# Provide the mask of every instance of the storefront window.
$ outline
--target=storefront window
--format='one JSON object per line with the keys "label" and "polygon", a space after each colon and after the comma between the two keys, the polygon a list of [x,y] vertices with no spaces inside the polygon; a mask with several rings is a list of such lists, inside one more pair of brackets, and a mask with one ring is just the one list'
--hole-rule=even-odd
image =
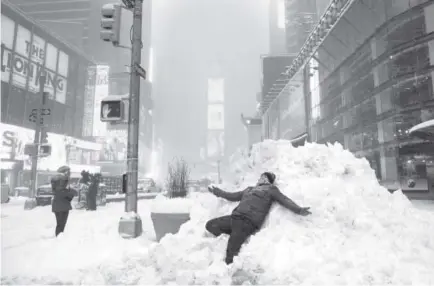
{"label": "storefront window", "polygon": [[350,96],[347,103],[351,105],[359,103],[370,97],[372,95],[372,91],[374,88],[374,80],[373,75],[371,72],[369,75],[352,87],[351,91]]}
{"label": "storefront window", "polygon": [[[414,18],[408,17],[406,18],[396,25],[389,28],[388,33],[386,37],[388,43],[387,45],[387,49],[391,49],[399,45],[410,41],[414,39],[424,35],[426,33],[425,24],[425,18],[422,12]],[[405,5],[408,7],[401,6],[402,10],[400,13],[403,12],[409,8],[409,5]],[[400,2],[398,1],[390,1],[393,2]]]}
{"label": "storefront window", "polygon": [[422,110],[416,110],[408,112],[402,112],[401,114],[397,115],[395,120],[396,124],[396,137],[399,139],[408,139],[408,130],[414,126],[422,122],[423,120],[422,119],[428,118],[432,117],[433,112],[434,112],[433,108],[424,108],[422,112]]}
{"label": "storefront window", "polygon": [[374,123],[356,131],[351,133],[349,137],[349,140],[348,145],[349,143],[348,149],[354,152],[359,151],[360,151],[372,148],[378,145],[378,130],[377,123]]}
{"label": "storefront window", "polygon": [[432,87],[431,78],[428,74],[417,78],[414,77],[399,86],[393,88],[393,100],[394,104],[402,108],[404,108],[410,105],[417,104],[428,100],[432,98],[431,91],[431,85]]}

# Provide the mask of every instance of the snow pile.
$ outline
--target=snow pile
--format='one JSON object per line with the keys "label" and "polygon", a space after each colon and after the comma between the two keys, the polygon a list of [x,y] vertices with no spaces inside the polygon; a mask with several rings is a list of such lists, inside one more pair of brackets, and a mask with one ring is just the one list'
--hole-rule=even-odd
{"label": "snow pile", "polygon": [[[307,285],[342,284],[434,284],[434,214],[416,210],[401,192],[391,194],[377,183],[374,172],[365,159],[358,159],[339,145],[328,146],[315,144],[310,144],[295,149],[288,141],[277,141],[268,141],[255,145],[250,157],[242,157],[238,165],[245,173],[241,181],[241,188],[253,185],[263,171],[276,172],[277,184],[281,191],[303,206],[310,206],[314,215],[308,217],[297,216],[279,206],[274,207],[262,230],[250,239],[232,266],[227,267],[223,261],[228,236],[213,238],[205,235],[204,226],[207,220],[217,216],[229,214],[235,205],[213,197],[209,194],[194,194],[196,203],[190,212],[191,220],[183,226],[178,234],[167,236],[151,247],[147,256],[137,260],[137,265],[142,268],[141,272],[149,274],[153,282],[160,284],[174,283],[179,284],[303,284]],[[227,191],[236,191],[240,188],[226,186]],[[139,283],[150,281],[143,277]]]}

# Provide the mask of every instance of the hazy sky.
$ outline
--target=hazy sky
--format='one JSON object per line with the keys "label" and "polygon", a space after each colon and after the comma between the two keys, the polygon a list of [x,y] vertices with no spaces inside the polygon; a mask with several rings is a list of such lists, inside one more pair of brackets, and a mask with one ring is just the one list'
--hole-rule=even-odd
{"label": "hazy sky", "polygon": [[152,30],[152,43],[155,57],[154,66],[153,95],[155,99],[155,116],[158,136],[164,141],[165,157],[183,156],[190,161],[200,160],[200,148],[206,146],[207,112],[207,81],[209,77],[218,76],[225,78],[225,140],[227,155],[246,142],[246,134],[240,120],[240,113],[249,114],[255,112],[256,94],[260,89],[260,55],[268,52],[268,1],[264,0],[159,0],[153,1]]}

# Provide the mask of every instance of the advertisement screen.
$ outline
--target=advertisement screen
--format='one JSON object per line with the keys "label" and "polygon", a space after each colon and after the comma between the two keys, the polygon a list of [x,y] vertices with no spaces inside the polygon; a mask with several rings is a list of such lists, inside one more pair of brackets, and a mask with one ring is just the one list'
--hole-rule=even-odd
{"label": "advertisement screen", "polygon": [[96,80],[94,96],[94,103],[93,126],[93,136],[105,136],[107,131],[106,122],[101,122],[100,117],[101,102],[103,98],[107,97],[109,94],[109,66],[103,65],[97,65],[96,68]]}
{"label": "advertisement screen", "polygon": [[224,156],[224,131],[222,130],[208,130],[207,147],[207,155],[209,159],[215,158],[219,158]]}
{"label": "advertisement screen", "polygon": [[82,135],[86,137],[92,136],[93,130],[94,101],[95,87],[96,79],[96,66],[89,66],[87,69],[87,74],[85,87],[84,94],[84,111],[83,120]]}
{"label": "advertisement screen", "polygon": [[208,102],[211,103],[216,102],[220,102],[220,103],[224,102],[224,79],[222,78],[212,78],[208,79]]}
{"label": "advertisement screen", "polygon": [[222,104],[209,104],[208,107],[208,129],[211,130],[223,130],[224,128],[224,105]]}

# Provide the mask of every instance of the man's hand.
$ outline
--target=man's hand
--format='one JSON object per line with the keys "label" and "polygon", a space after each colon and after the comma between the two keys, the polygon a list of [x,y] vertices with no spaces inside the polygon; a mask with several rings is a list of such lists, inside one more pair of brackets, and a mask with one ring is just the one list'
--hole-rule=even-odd
{"label": "man's hand", "polygon": [[312,214],[309,209],[311,208],[309,207],[302,207],[299,212],[299,215],[306,216],[310,215],[311,214]]}
{"label": "man's hand", "polygon": [[218,187],[217,189],[216,187],[212,185],[213,186],[209,186],[208,189],[208,191],[214,195],[216,194],[216,191],[218,191]]}

